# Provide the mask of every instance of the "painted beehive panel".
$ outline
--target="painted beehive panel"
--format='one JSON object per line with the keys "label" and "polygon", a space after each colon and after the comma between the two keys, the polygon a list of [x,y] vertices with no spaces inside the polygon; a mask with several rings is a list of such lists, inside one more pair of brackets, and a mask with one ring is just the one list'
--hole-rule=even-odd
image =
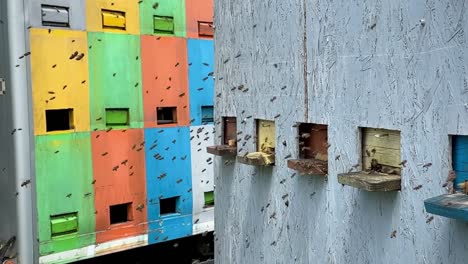
{"label": "painted beehive panel", "polygon": [[192,173],[193,203],[193,233],[195,234],[202,233],[206,231],[212,231],[214,227],[214,219],[213,210],[214,202],[211,197],[214,190],[213,161],[214,157],[206,152],[206,147],[210,146],[214,144],[214,125],[205,125],[203,126],[190,126],[190,135]]}
{"label": "painted beehive panel", "polygon": [[214,48],[213,41],[209,40],[189,39],[188,42],[188,49],[189,75],[190,107],[190,116],[192,125],[200,125],[214,122],[213,121],[213,101],[214,85],[213,74]]}
{"label": "painted beehive panel", "polygon": [[36,136],[35,140],[37,196],[39,243],[40,254],[45,255],[90,245],[95,243],[95,222],[94,195],[92,181],[91,141],[89,133],[73,133],[56,135]]}
{"label": "painted beehive panel", "polygon": [[275,135],[275,124],[273,121],[263,120],[257,120],[257,133],[258,137],[257,146],[257,151],[259,152],[270,153],[274,153],[275,151],[275,144],[276,140]]}
{"label": "painted beehive panel", "polygon": [[[77,31],[60,30],[32,29],[30,31],[31,50],[32,84],[34,111],[34,131],[35,135],[41,135],[49,133],[66,132],[76,132],[89,131],[89,108],[88,63],[87,38],[86,33]],[[48,111],[46,110],[63,110],[61,111]]]}
{"label": "painted beehive panel", "polygon": [[139,34],[139,9],[138,0],[87,0],[86,3],[87,31],[92,32],[111,32],[116,33]]}
{"label": "painted beehive panel", "polygon": [[452,142],[452,146],[453,170],[455,170],[456,176],[455,181],[455,185],[456,189],[460,189],[459,184],[461,184],[468,180],[468,136],[454,136]]}
{"label": "painted beehive panel", "polygon": [[[123,127],[138,128],[142,127],[143,116],[141,87],[142,85],[141,76],[140,53],[140,36],[118,34],[102,33],[88,33],[89,51],[90,92],[91,110],[91,128],[102,130],[112,127]],[[124,121],[127,123],[109,123],[109,119],[116,116],[111,114],[111,111],[119,110],[124,112],[128,110],[128,121],[119,117],[117,121]]]}
{"label": "painted beehive panel", "polygon": [[153,243],[174,239],[190,235],[192,232],[192,197],[191,160],[189,132],[189,127],[181,127],[177,128],[151,128],[145,129],[146,171],[147,196],[148,202],[149,235],[148,242]]}
{"label": "painted beehive panel", "polygon": [[85,0],[29,0],[29,5],[30,9],[29,20],[30,25],[34,27],[46,27],[69,28],[75,30],[86,30]]}
{"label": "painted beehive panel", "polygon": [[362,131],[362,164],[363,170],[374,170],[380,166],[382,172],[387,172],[391,170],[397,171],[399,175],[401,158],[400,155],[400,132],[398,131],[384,129],[364,128]]}
{"label": "painted beehive panel", "polygon": [[213,22],[213,0],[186,0],[187,30],[187,37],[192,38],[212,38],[214,33]]}
{"label": "painted beehive panel", "polygon": [[163,35],[172,35],[182,37],[186,37],[186,30],[185,26],[186,22],[185,11],[185,0],[148,0],[140,2],[140,14],[141,34],[148,35],[154,34]]}
{"label": "painted beehive panel", "polygon": [[141,36],[142,48],[143,89],[145,127],[153,127],[188,126],[190,122],[189,117],[189,102],[187,62],[187,49],[186,40],[182,38],[170,37],[165,37]]}
{"label": "painted beehive panel", "polygon": [[129,236],[141,235],[147,231],[146,189],[144,139],[144,131],[141,129],[128,129],[130,130],[112,131],[107,132],[101,131],[92,133],[92,148],[94,184],[95,190],[96,226],[96,242],[99,243]]}

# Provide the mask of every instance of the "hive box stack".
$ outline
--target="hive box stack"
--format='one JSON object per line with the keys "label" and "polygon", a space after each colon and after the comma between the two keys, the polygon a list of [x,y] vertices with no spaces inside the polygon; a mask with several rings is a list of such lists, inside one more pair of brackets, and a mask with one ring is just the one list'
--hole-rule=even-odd
{"label": "hive box stack", "polygon": [[37,200],[40,260],[45,263],[65,261],[90,257],[134,247],[176,239],[213,230],[213,168],[210,156],[203,149],[213,143],[213,5],[211,0],[143,0],[75,0],[71,1],[38,0],[30,2],[30,38],[37,188]]}

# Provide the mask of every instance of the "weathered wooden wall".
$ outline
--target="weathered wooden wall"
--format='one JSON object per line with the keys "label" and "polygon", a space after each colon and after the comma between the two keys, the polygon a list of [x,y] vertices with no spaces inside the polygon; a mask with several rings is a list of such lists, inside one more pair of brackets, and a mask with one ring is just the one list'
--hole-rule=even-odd
{"label": "weathered wooden wall", "polygon": [[[215,2],[216,117],[236,116],[238,128],[244,135],[254,133],[255,118],[276,121],[276,166],[272,168],[257,168],[219,158],[215,159],[216,208],[216,263],[396,263],[465,263],[468,258],[468,224],[427,214],[424,209],[423,200],[447,192],[442,186],[450,168],[449,134],[468,134],[468,81],[467,2],[462,0],[391,1],[373,0],[255,1],[219,0]],[[391,193],[370,193],[338,184],[336,174],[346,172],[362,158],[359,127],[371,127],[401,130],[401,158],[408,161],[402,172],[402,191]],[[292,124],[305,121],[329,125],[329,174],[327,178],[295,175],[286,165],[286,155],[297,157],[296,129]],[[253,137],[242,151],[255,151]],[[219,122],[216,130],[219,136],[221,129]],[[429,168],[422,168],[426,163],[433,163]],[[244,84],[244,89],[231,89]],[[280,143],[287,140],[286,148]],[[420,184],[422,188],[414,190]]]}

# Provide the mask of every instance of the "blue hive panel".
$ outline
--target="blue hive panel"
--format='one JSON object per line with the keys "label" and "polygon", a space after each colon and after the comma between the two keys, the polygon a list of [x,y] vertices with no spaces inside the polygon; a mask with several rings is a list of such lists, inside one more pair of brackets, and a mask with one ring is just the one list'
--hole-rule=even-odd
{"label": "blue hive panel", "polygon": [[209,115],[214,111],[209,108],[213,106],[214,81],[213,76],[214,46],[212,40],[188,39],[188,50],[189,72],[190,113],[191,121],[191,125],[199,125],[212,123],[212,119]]}
{"label": "blue hive panel", "polygon": [[149,232],[148,243],[150,244],[184,237],[192,235],[192,206],[193,202],[192,193],[190,139],[189,127],[176,127],[174,128],[151,128],[145,129],[145,140],[147,188]]}
{"label": "blue hive panel", "polygon": [[453,136],[453,147],[452,151],[453,151],[452,155],[453,159],[453,168],[456,173],[455,186],[458,186],[458,184],[462,183],[468,179],[468,136]]}

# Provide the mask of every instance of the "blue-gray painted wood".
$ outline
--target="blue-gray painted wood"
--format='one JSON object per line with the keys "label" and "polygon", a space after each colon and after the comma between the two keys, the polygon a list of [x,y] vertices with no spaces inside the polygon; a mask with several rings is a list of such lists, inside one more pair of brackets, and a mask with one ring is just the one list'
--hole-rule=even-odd
{"label": "blue-gray painted wood", "polygon": [[29,9],[24,11],[27,13],[28,24],[33,27],[37,27],[41,28],[44,27],[49,28],[52,26],[43,26],[42,22],[42,18],[43,14],[41,11],[41,6],[46,5],[64,7],[68,8],[69,14],[69,28],[56,27],[61,29],[86,30],[86,1],[84,0],[27,0]]}
{"label": "blue-gray painted wood", "polygon": [[468,195],[460,193],[456,194],[450,194],[442,195],[428,199],[424,201],[426,211],[429,213],[439,215],[450,218],[462,220],[468,222]]}
{"label": "blue-gray painted wood", "polygon": [[[424,200],[448,192],[442,186],[451,168],[449,134],[468,134],[468,85],[467,2],[450,0],[383,1],[379,0],[252,1],[218,0],[215,4],[215,58],[216,62],[215,115],[218,122],[222,116],[237,116],[238,131],[251,135],[255,133],[254,118],[276,120],[276,165],[272,168],[258,168],[228,161],[217,156],[215,160],[216,207],[215,214],[216,246],[216,263],[394,263],[396,255],[401,263],[464,263],[468,258],[468,225],[450,219],[436,216],[432,222],[424,207]],[[394,193],[370,193],[337,183],[337,174],[347,172],[360,161],[361,152],[359,126],[401,130],[401,157],[408,162],[402,170],[402,190]],[[285,156],[291,154],[293,159],[298,156],[295,123],[304,121],[329,124],[329,173],[327,179],[299,176],[287,168]],[[254,150],[254,137],[243,146],[239,141],[241,153]],[[250,89],[246,92],[232,88],[240,85]],[[216,123],[217,136],[221,135],[220,123]],[[216,137],[216,144],[221,144],[221,138]],[[285,139],[288,146],[281,145]]]}

